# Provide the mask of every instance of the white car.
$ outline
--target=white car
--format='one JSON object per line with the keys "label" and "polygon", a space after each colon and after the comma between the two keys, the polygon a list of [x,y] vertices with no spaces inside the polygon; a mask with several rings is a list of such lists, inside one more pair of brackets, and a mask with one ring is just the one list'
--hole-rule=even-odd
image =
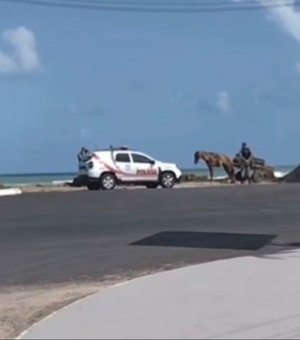
{"label": "white car", "polygon": [[114,189],[116,185],[123,184],[144,185],[148,188],[156,188],[160,185],[164,188],[172,188],[174,184],[180,181],[182,174],[181,170],[173,163],[166,163],[152,158],[144,153],[126,148],[127,147],[114,148],[113,147],[104,150],[92,151],[82,148],[78,155],[79,169],[79,176],[89,190],[97,190],[101,189],[110,190]]}

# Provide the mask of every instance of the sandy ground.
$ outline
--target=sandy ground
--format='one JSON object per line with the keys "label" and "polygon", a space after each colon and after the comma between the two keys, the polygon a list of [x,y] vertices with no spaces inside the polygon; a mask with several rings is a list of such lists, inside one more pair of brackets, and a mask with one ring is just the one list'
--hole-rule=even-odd
{"label": "sandy ground", "polygon": [[90,284],[86,285],[72,285],[53,286],[43,287],[23,287],[0,289],[0,339],[9,339],[17,337],[20,333],[26,329],[31,325],[56,310],[68,304],[92,293],[99,291],[105,286],[105,284],[93,285]]}
{"label": "sandy ground", "polygon": [[25,193],[29,193],[54,192],[67,192],[80,191],[87,190],[87,189],[83,187],[75,188],[77,187],[59,186],[48,186],[44,185],[46,186],[27,186],[21,187],[22,192]]}
{"label": "sandy ground", "polygon": [[14,287],[0,288],[0,339],[9,339],[16,338],[22,332],[35,323],[57,310],[84,297],[97,292],[109,286],[122,281],[122,278],[113,278],[110,280],[106,280],[102,282],[54,285],[23,287],[24,286]]}
{"label": "sandy ground", "polygon": [[51,284],[47,285],[0,287],[0,339],[15,339],[23,332],[35,323],[41,320],[56,311],[78,300],[116,284],[127,281],[134,278],[151,274],[156,272],[185,266],[180,263],[176,266],[170,265],[160,269],[149,271],[132,272],[122,275],[108,276],[97,282],[90,282],[70,283],[55,285]]}
{"label": "sandy ground", "polygon": [[[46,192],[44,193],[51,192],[65,192],[80,191],[84,191],[88,190],[84,187],[78,187],[58,186],[51,186],[27,186],[21,188],[23,193],[37,193]],[[234,184],[229,184],[215,181],[213,182],[186,182],[178,184],[174,186],[175,189],[186,188],[195,188],[214,187],[225,186],[242,185],[238,183]],[[145,186],[117,186],[116,189],[119,190],[130,190],[145,189]],[[259,184],[274,184],[276,183],[270,182],[263,182]]]}

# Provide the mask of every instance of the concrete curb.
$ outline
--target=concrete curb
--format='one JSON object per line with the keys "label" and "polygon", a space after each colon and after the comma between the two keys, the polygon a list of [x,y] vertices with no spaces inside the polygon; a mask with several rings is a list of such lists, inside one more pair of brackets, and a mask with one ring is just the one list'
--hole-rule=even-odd
{"label": "concrete curb", "polygon": [[[20,335],[17,339],[100,339],[120,339],[124,338],[139,339],[177,339],[181,338],[192,339],[200,338],[205,339],[235,339],[290,338],[300,338],[299,294],[297,294],[297,279],[291,275],[298,267],[300,250],[263,258],[258,258],[249,256],[233,259],[216,261],[208,264],[194,265],[137,278],[111,287],[116,289],[109,289],[93,294],[54,313]],[[279,278],[278,271],[282,274]]]}
{"label": "concrete curb", "polygon": [[[56,315],[58,313],[65,310],[69,309],[78,304],[92,298],[97,295],[103,290],[99,291],[88,295],[78,299],[77,300],[62,307],[58,309],[47,315],[41,319],[35,322],[26,329],[24,330],[18,335],[13,339],[17,340],[20,340],[24,338],[29,332],[37,326],[45,322]],[[161,272],[151,273],[149,274],[136,277],[117,283],[111,285],[104,288],[104,290],[108,290],[120,287],[142,279],[161,273],[165,272],[163,271]],[[175,269],[168,270],[170,271],[177,270],[179,268],[175,268]],[[196,265],[192,265],[190,266],[194,266]]]}
{"label": "concrete curb", "polygon": [[[182,269],[186,268],[190,268],[199,266],[199,264],[191,264],[183,267],[164,270],[136,277],[119,282],[108,286],[103,290],[87,295],[52,312],[39,320],[35,322],[17,335],[13,340],[21,340],[33,329],[37,326],[46,322],[60,312],[70,309],[75,306],[87,300],[92,299],[100,293],[104,291],[110,290],[124,286],[135,282],[141,281],[148,278],[167,272],[173,272]],[[220,262],[227,261],[227,259],[223,259],[214,261],[212,262]]]}
{"label": "concrete curb", "polygon": [[22,190],[19,188],[11,188],[7,189],[0,189],[0,197],[5,196],[12,196],[22,194]]}

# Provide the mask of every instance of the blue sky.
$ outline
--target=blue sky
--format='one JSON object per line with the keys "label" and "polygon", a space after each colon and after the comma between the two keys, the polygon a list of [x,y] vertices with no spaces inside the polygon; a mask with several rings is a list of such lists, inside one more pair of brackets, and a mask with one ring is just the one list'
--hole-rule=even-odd
{"label": "blue sky", "polygon": [[257,156],[264,158],[271,164],[299,164],[300,82],[300,15],[293,7],[267,8],[261,11],[205,14],[166,14],[116,13],[59,9],[21,5],[0,2],[0,117],[1,121],[0,150],[1,156],[0,173],[70,171],[77,170],[76,154],[81,146],[92,147],[125,144],[145,152],[158,159],[175,162],[184,167],[193,167],[193,152],[198,149],[225,153],[234,156],[243,141],[247,141]]}

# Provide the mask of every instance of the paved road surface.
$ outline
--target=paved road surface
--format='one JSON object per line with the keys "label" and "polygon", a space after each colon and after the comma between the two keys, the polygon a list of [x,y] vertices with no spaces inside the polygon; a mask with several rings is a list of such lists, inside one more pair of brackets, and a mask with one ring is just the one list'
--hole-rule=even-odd
{"label": "paved road surface", "polygon": [[95,280],[102,279],[110,275],[134,275],[137,271],[154,270],[244,255],[261,255],[277,252],[290,247],[298,247],[300,243],[300,185],[271,185],[269,186],[255,186],[168,190],[120,190],[108,192],[81,192],[37,194],[0,198],[0,285],[9,285],[55,283],[77,280]]}

